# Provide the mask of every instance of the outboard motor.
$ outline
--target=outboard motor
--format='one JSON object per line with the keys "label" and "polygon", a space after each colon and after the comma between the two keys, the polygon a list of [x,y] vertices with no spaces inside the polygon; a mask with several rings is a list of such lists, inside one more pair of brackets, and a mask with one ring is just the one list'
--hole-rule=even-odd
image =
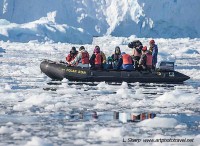
{"label": "outboard motor", "polygon": [[160,71],[174,71],[174,62],[166,61],[162,61],[157,64],[157,68],[156,69]]}

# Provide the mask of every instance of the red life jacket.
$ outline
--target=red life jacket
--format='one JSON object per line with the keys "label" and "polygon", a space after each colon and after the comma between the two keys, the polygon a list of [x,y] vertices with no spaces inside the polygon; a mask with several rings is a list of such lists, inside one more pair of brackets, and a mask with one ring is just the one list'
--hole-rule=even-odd
{"label": "red life jacket", "polygon": [[77,55],[77,54],[74,55],[68,54],[67,58],[66,56],[66,61],[69,62],[73,61]]}
{"label": "red life jacket", "polygon": [[146,53],[146,58],[147,56],[146,62],[147,67],[148,66],[152,66],[152,55],[150,53]]}
{"label": "red life jacket", "polygon": [[89,64],[89,56],[88,52],[82,52],[82,59],[81,60],[82,64]]}
{"label": "red life jacket", "polygon": [[94,54],[96,55],[95,60],[95,65],[101,65],[102,61],[102,57],[101,57],[100,53],[96,53],[98,54]]}
{"label": "red life jacket", "polygon": [[131,56],[129,54],[126,54],[122,55],[123,64],[132,64],[133,63],[132,60]]}

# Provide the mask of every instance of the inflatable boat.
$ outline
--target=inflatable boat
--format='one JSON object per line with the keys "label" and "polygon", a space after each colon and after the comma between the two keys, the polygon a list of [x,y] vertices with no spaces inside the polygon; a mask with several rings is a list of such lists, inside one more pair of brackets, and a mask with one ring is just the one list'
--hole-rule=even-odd
{"label": "inflatable boat", "polygon": [[[40,67],[41,71],[49,77],[54,80],[61,80],[65,78],[71,81],[95,82],[103,82],[101,81],[110,82],[122,82],[124,81],[130,83],[136,82],[147,83],[182,83],[190,78],[190,77],[178,72],[173,69],[174,64],[172,63],[167,63],[165,62],[160,68],[155,70],[156,71],[133,71],[115,70],[111,69],[103,70],[92,70],[88,68],[75,67],[71,67],[64,63],[52,61],[50,60],[43,60],[40,65]],[[167,67],[162,67],[165,66]]]}

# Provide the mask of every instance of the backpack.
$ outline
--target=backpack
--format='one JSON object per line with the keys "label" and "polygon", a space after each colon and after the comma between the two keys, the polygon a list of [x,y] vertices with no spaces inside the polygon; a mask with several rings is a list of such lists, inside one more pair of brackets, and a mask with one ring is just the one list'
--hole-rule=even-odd
{"label": "backpack", "polygon": [[141,42],[139,40],[135,40],[135,41],[129,43],[128,46],[130,48],[136,48],[140,46],[143,46]]}

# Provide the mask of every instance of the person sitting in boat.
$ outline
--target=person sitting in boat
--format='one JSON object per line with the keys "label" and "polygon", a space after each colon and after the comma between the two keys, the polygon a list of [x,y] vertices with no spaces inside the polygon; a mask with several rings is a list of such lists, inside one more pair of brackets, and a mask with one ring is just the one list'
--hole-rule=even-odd
{"label": "person sitting in boat", "polygon": [[120,69],[124,70],[131,71],[134,69],[133,66],[133,62],[132,57],[128,54],[127,54],[124,52],[121,53],[121,58],[119,60],[117,67],[118,71]]}
{"label": "person sitting in boat", "polygon": [[158,48],[157,45],[156,45],[154,40],[150,40],[149,44],[150,46],[149,50],[152,55],[153,59],[152,57],[152,61],[153,69],[157,68],[156,67],[157,59],[158,52]]}
{"label": "person sitting in boat", "polygon": [[[100,52],[102,59],[102,67],[104,70],[107,66],[106,65],[107,59],[106,61],[106,56],[104,52],[100,50]],[[99,47],[99,49],[100,49],[100,48]]]}
{"label": "person sitting in boat", "polygon": [[71,47],[73,48],[71,49],[69,54],[68,54],[66,58],[66,62],[69,64],[72,60],[74,60],[78,53],[78,52],[75,47]]}
{"label": "person sitting in boat", "polygon": [[99,46],[95,46],[95,48],[93,52],[93,54],[90,59],[91,70],[92,69],[102,69],[103,60],[103,56],[100,50],[100,47]]}
{"label": "person sitting in boat", "polygon": [[133,55],[132,53],[134,62],[135,70],[138,70],[139,61],[141,57],[142,53],[142,51],[141,51],[143,47],[142,45],[138,46],[134,48],[133,49]]}
{"label": "person sitting in boat", "polygon": [[113,60],[111,56],[110,55],[107,59],[107,61],[105,69],[113,69]]}
{"label": "person sitting in boat", "polygon": [[78,66],[84,68],[88,68],[89,66],[89,53],[86,51],[84,46],[81,46],[79,49],[79,51],[77,55],[74,59],[75,60],[72,60],[69,64],[72,66]]}
{"label": "person sitting in boat", "polygon": [[121,51],[119,46],[116,46],[115,49],[114,55],[113,53],[111,57],[112,58],[113,66],[114,69],[118,68],[117,67],[118,62],[121,57]]}
{"label": "person sitting in boat", "polygon": [[142,55],[142,51],[141,51],[143,47],[142,43],[138,40],[136,40],[128,44],[128,47],[131,48],[132,48],[132,57],[134,62],[135,70],[139,69],[138,68],[139,63],[138,65],[141,55]]}
{"label": "person sitting in boat", "polygon": [[152,56],[150,51],[146,49],[148,48],[145,46],[142,48],[142,53],[141,57],[139,61],[139,70],[147,70],[151,71],[152,67]]}

